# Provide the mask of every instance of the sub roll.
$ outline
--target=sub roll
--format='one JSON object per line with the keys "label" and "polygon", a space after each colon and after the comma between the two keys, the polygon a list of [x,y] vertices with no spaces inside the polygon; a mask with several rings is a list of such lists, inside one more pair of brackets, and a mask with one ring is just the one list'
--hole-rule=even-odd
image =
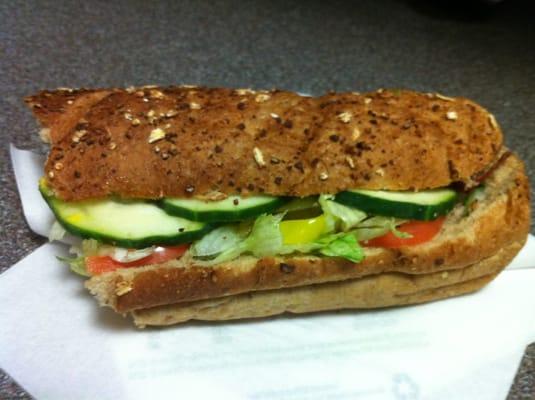
{"label": "sub roll", "polygon": [[68,232],[81,238],[72,258],[65,260],[75,272],[88,277],[85,285],[101,304],[131,317],[137,326],[174,324],[190,320],[221,320],[262,317],[288,312],[301,313],[330,310],[387,307],[432,301],[475,291],[493,279],[521,249],[529,231],[529,188],[522,161],[503,145],[503,134],[493,115],[471,100],[405,90],[380,90],[368,93],[329,93],[315,98],[278,90],[262,91],[185,86],[165,87],[148,86],[122,89],[60,89],[38,93],[25,99],[42,126],[41,135],[51,146],[39,189],[58,220],[51,232],[52,239]]}

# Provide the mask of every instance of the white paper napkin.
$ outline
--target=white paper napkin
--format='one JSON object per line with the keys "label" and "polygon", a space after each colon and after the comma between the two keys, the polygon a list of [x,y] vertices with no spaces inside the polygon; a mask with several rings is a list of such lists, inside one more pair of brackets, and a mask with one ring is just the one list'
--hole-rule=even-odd
{"label": "white paper napkin", "polygon": [[[55,244],[44,245],[0,276],[0,366],[38,399],[156,399],[160,398],[286,400],[309,399],[502,399],[506,396],[526,345],[535,340],[535,239],[530,237],[528,243],[509,268],[484,289],[474,294],[418,306],[362,312],[347,311],[303,316],[284,316],[254,321],[222,323],[206,323],[194,322],[170,328],[138,331],[126,320],[107,309],[98,308],[83,287],[82,280],[56,259],[55,255],[65,254],[67,245]],[[51,218],[36,188],[36,182],[42,171],[42,161],[30,153],[12,148],[11,153],[25,214],[31,229],[46,235]]]}
{"label": "white paper napkin", "polygon": [[[23,211],[27,222],[32,231],[47,238],[55,218],[54,215],[44,201],[38,189],[37,183],[43,175],[43,166],[45,162],[45,157],[41,155],[28,151],[17,149],[14,145],[10,144],[10,153],[18,190],[22,201]],[[79,240],[67,233],[61,241],[69,245]]]}

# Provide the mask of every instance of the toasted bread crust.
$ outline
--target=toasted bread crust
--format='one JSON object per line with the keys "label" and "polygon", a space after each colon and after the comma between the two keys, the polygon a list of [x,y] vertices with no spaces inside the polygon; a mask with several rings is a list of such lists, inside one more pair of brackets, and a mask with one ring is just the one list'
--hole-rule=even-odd
{"label": "toasted bread crust", "polygon": [[[420,245],[396,249],[366,248],[366,258],[362,263],[355,264],[343,259],[325,257],[301,256],[256,258],[244,257],[234,261],[210,267],[197,265],[193,260],[187,258],[157,266],[121,270],[91,278],[85,285],[97,296],[100,302],[122,312],[168,304],[218,297],[259,290],[275,289],[351,279],[390,272],[395,272],[416,275],[448,270],[461,269],[494,255],[502,248],[516,242],[523,242],[527,236],[530,218],[528,181],[521,161],[512,154],[497,167],[485,181],[486,187],[485,196],[469,216],[464,216],[464,208],[460,207],[448,216],[441,232],[431,241]],[[126,287],[127,291],[118,296],[117,289]]]}
{"label": "toasted bread crust", "polygon": [[[134,89],[72,90],[44,91],[25,99],[45,128],[49,128],[52,147],[45,169],[51,185],[59,197],[68,200],[104,197],[112,194],[132,198],[208,196],[212,192],[301,196],[323,193],[333,193],[352,188],[403,190],[432,188],[446,186],[453,182],[462,182],[469,186],[496,158],[502,147],[502,134],[493,117],[480,106],[469,100],[407,91],[379,91],[360,95],[353,93],[328,94],[318,97],[304,97],[288,92],[175,87],[163,88],[145,88]],[[150,133],[156,129],[166,137],[149,143]]]}
{"label": "toasted bread crust", "polygon": [[433,301],[476,291],[488,283],[507,265],[523,246],[523,242],[514,242],[500,250],[493,256],[461,269],[417,275],[390,272],[337,282],[285,289],[262,291],[188,303],[174,304],[135,311],[131,313],[135,323],[139,327],[150,325],[171,325],[193,319],[198,320],[224,320],[265,317],[286,312],[295,313],[306,313],[342,309],[364,309],[396,306]]}

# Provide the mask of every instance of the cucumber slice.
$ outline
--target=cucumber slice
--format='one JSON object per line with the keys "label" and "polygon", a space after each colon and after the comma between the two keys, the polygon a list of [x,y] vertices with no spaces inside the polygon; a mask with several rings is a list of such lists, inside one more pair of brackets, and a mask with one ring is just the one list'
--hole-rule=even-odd
{"label": "cucumber slice", "polygon": [[41,193],[62,226],[68,231],[75,235],[85,238],[91,238],[125,248],[143,248],[155,245],[166,245],[190,242],[201,237],[213,228],[206,224],[168,215],[156,205],[150,202],[138,201],[121,201],[112,199],[71,202],[65,202],[55,197],[42,181],[39,187]]}
{"label": "cucumber slice", "polygon": [[288,201],[286,198],[269,196],[254,196],[243,198],[239,196],[230,196],[225,199],[218,201],[206,201],[194,199],[164,198],[159,204],[167,213],[189,219],[194,221],[213,222],[227,222],[240,221],[251,218],[254,218],[263,213],[270,213]]}
{"label": "cucumber slice", "polygon": [[345,205],[354,207],[371,214],[407,219],[418,220],[432,220],[451,211],[458,199],[458,194],[453,190],[445,188],[413,192],[376,191],[368,190],[354,190],[341,192],[335,196],[335,201]]}

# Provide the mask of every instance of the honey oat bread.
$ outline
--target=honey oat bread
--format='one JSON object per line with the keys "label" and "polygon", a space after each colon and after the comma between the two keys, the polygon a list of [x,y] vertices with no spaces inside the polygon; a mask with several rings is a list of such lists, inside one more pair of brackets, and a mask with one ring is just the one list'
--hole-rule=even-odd
{"label": "honey oat bread", "polygon": [[493,115],[469,99],[403,90],[379,90],[368,93],[330,93],[313,98],[279,90],[224,89],[191,86],[145,87],[120,89],[61,89],[41,92],[25,99],[42,126],[41,137],[51,144],[39,190],[56,218],[49,238],[60,239],[67,231],[80,239],[71,249],[76,255],[65,260],[74,272],[87,277],[85,285],[101,304],[133,318],[136,325],[168,325],[193,319],[222,320],[350,308],[386,307],[431,301],[474,291],[495,278],[521,248],[530,229],[529,188],[522,161],[503,145],[502,133]]}
{"label": "honey oat bread", "polygon": [[[485,197],[478,202],[477,207],[469,216],[464,216],[464,208],[460,206],[448,215],[440,233],[432,240],[421,245],[391,249],[383,248],[366,248],[366,258],[358,264],[337,258],[312,256],[267,257],[261,259],[248,256],[213,266],[206,266],[187,257],[157,266],[149,266],[133,269],[119,269],[113,272],[95,276],[86,282],[86,286],[97,298],[102,305],[110,306],[120,313],[155,306],[230,295],[258,290],[275,289],[351,279],[393,272],[414,276],[443,271],[460,270],[492,256],[513,243],[523,243],[529,230],[529,189],[522,162],[515,156],[511,154],[494,170],[486,181],[488,189]],[[119,296],[126,288],[130,290]]]}
{"label": "honey oat bread", "polygon": [[405,190],[436,188],[459,182],[469,187],[496,159],[502,148],[502,134],[493,116],[471,100],[400,90],[381,90],[369,93],[332,93],[317,97],[306,97],[280,90],[266,91],[215,89],[200,87],[145,87],[128,89],[64,90],[44,91],[25,99],[45,129],[51,143],[51,150],[45,169],[50,185],[58,196],[67,201],[116,195],[128,198],[146,198],[208,196],[215,192],[246,195],[263,193],[281,196],[303,196],[338,192],[354,188]]}

